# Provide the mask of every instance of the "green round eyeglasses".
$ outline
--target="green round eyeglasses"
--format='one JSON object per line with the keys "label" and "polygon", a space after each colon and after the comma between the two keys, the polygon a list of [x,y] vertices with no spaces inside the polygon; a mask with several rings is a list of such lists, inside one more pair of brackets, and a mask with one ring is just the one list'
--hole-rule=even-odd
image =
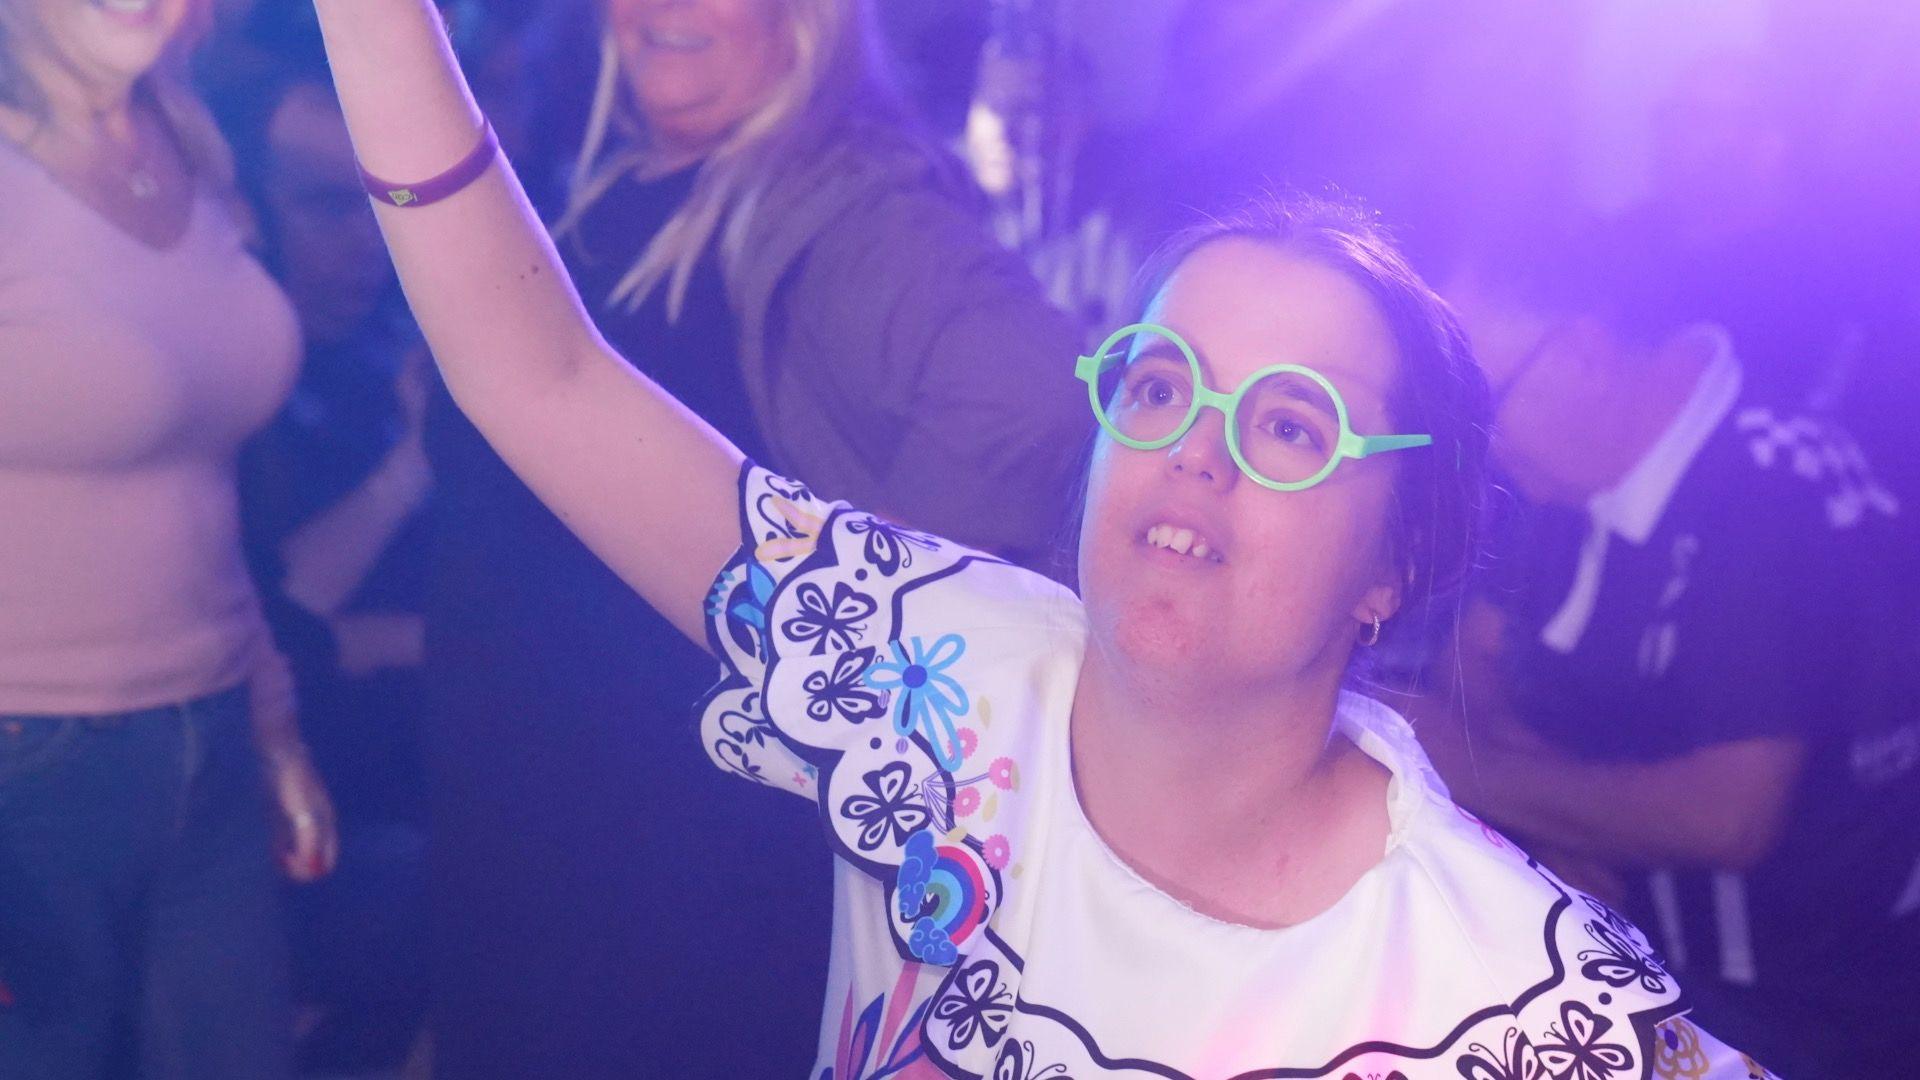
{"label": "green round eyeglasses", "polygon": [[1274,364],[1251,373],[1232,393],[1221,393],[1204,384],[1201,363],[1191,346],[1178,333],[1157,324],[1137,323],[1116,330],[1094,354],[1078,358],[1075,375],[1087,384],[1090,404],[1107,434],[1123,445],[1140,450],[1157,450],[1173,444],[1189,431],[1205,407],[1223,413],[1228,450],[1238,468],[1258,485],[1277,491],[1300,491],[1324,482],[1344,459],[1362,459],[1383,453],[1430,445],[1433,438],[1424,434],[1361,436],[1352,430],[1346,403],[1331,381],[1314,369],[1297,364]]}

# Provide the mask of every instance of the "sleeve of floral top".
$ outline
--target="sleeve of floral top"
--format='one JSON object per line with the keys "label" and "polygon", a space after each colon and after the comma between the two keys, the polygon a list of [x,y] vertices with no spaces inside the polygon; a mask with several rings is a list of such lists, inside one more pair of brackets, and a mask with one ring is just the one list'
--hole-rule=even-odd
{"label": "sleeve of floral top", "polygon": [[955,828],[953,800],[964,789],[1011,791],[1022,725],[1003,719],[987,731],[988,715],[1033,716],[1043,711],[1022,696],[1035,694],[1036,614],[1069,593],[1003,561],[814,496],[802,485],[749,465],[741,477],[742,547],[717,578],[707,604],[709,644],[722,663],[722,681],[703,702],[702,736],[709,754],[721,769],[819,801],[835,853],[880,880],[888,890],[893,934],[903,958],[951,964],[999,903],[1005,848]]}

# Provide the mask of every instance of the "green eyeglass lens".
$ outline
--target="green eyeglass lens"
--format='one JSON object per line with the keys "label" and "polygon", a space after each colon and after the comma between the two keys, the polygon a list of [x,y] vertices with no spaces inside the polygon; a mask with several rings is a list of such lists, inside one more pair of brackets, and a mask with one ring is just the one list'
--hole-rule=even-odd
{"label": "green eyeglass lens", "polygon": [[1329,379],[1302,365],[1275,364],[1255,372],[1229,395],[1205,385],[1197,355],[1183,338],[1163,326],[1141,323],[1116,330],[1093,355],[1080,358],[1076,373],[1088,385],[1089,401],[1102,427],[1117,441],[1136,450],[1157,450],[1173,444],[1193,426],[1203,408],[1217,408],[1227,419],[1227,444],[1236,466],[1259,485],[1282,491],[1302,490],[1326,480],[1342,460],[1432,444],[1429,435],[1360,436],[1352,431],[1345,402]]}

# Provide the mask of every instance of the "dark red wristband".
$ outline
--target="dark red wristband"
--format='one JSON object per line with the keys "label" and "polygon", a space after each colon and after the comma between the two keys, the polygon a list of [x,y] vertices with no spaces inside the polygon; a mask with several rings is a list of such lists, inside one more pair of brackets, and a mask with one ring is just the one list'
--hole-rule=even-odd
{"label": "dark red wristband", "polygon": [[467,156],[444,172],[427,180],[409,184],[394,183],[378,178],[361,167],[360,176],[364,187],[376,201],[396,207],[419,207],[443,200],[468,186],[485,173],[498,153],[498,144],[492,125],[488,122],[483,125],[480,141]]}

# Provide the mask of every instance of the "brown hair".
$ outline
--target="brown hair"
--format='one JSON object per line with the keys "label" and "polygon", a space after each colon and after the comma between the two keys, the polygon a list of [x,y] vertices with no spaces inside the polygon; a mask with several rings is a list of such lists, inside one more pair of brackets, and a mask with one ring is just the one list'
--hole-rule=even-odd
{"label": "brown hair", "polygon": [[[1412,269],[1376,218],[1352,201],[1297,195],[1256,197],[1228,215],[1212,217],[1173,236],[1148,260],[1137,280],[1134,310],[1144,310],[1184,260],[1209,242],[1231,237],[1249,238],[1297,252],[1345,275],[1364,289],[1387,320],[1399,349],[1400,369],[1386,403],[1396,430],[1432,435],[1432,451],[1402,455],[1395,485],[1390,553],[1405,573],[1404,613],[1433,612],[1460,587],[1476,560],[1486,497],[1485,469],[1491,416],[1488,390],[1465,334],[1449,306]],[[1386,625],[1390,631],[1411,620],[1397,619]]]}

